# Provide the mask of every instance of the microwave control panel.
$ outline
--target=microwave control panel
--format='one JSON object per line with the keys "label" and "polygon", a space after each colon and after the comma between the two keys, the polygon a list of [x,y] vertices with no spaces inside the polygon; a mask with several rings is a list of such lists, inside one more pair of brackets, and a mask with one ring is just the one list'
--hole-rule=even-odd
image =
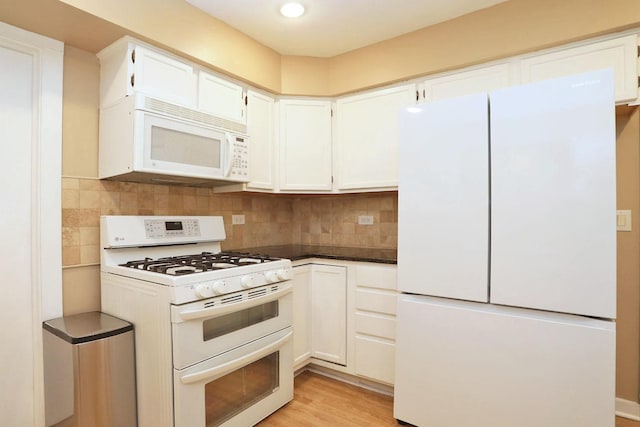
{"label": "microwave control panel", "polygon": [[233,138],[233,153],[232,151],[233,160],[231,166],[231,170],[228,177],[244,181],[249,181],[248,148],[248,138],[235,136]]}

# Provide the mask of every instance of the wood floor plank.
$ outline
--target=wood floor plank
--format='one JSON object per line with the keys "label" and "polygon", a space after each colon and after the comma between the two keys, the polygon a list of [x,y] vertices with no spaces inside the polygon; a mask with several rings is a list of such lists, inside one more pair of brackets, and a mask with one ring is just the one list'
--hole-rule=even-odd
{"label": "wood floor plank", "polygon": [[[311,372],[306,370],[295,378],[294,389],[294,400],[258,424],[258,427],[372,427],[399,426],[393,416],[393,398]],[[640,422],[622,418],[616,417],[615,427],[640,427]]]}

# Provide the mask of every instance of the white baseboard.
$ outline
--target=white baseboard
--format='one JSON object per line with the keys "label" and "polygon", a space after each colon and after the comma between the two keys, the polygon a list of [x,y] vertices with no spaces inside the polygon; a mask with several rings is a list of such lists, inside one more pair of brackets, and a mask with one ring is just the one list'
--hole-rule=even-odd
{"label": "white baseboard", "polygon": [[616,415],[621,417],[630,419],[640,421],[640,403],[635,402],[626,400],[620,398],[616,398],[616,406],[615,404]]}

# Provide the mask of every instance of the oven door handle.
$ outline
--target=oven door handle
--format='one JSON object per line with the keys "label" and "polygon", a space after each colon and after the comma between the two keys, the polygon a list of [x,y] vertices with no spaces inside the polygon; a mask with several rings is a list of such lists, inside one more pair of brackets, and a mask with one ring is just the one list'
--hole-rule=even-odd
{"label": "oven door handle", "polygon": [[212,381],[221,377],[241,367],[254,362],[273,352],[284,345],[288,341],[292,338],[293,332],[291,331],[281,338],[274,342],[245,356],[236,359],[218,366],[195,373],[185,375],[180,378],[183,384],[191,384],[199,382],[203,380]]}
{"label": "oven door handle", "polygon": [[204,318],[211,318],[252,307],[276,300],[286,294],[291,292],[292,286],[289,284],[282,286],[276,291],[267,294],[263,296],[235,303],[230,303],[225,305],[215,306],[203,309],[179,311],[177,313],[182,320],[194,320]]}

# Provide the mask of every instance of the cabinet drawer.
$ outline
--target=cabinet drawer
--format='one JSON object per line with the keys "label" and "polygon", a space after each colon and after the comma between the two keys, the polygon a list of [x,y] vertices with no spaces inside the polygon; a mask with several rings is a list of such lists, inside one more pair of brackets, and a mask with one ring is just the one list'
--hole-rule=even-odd
{"label": "cabinet drawer", "polygon": [[355,327],[356,333],[360,333],[392,340],[395,340],[396,330],[396,323],[395,318],[369,313],[356,313]]}
{"label": "cabinet drawer", "polygon": [[395,292],[366,289],[356,289],[356,309],[394,315],[396,314],[397,295]]}
{"label": "cabinet drawer", "polygon": [[394,384],[395,362],[395,344],[364,337],[357,336],[355,344],[355,370],[357,375],[363,376],[371,379],[389,384]]}
{"label": "cabinet drawer", "polygon": [[393,290],[397,290],[397,269],[395,266],[391,267],[381,266],[358,266],[356,271],[357,277],[357,286]]}

